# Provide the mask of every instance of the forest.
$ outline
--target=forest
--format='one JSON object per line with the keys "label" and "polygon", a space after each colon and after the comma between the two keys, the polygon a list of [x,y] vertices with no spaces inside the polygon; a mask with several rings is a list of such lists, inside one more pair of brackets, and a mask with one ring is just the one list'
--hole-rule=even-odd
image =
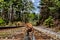
{"label": "forest", "polygon": [[55,27],[56,29],[56,27],[60,28],[59,25],[60,27],[60,1],[58,0],[48,0],[44,1],[46,0],[41,0],[39,5],[40,6],[36,7],[40,9],[40,12],[36,14],[33,10],[36,10],[34,6],[32,1],[30,0],[0,0],[0,24],[1,26],[12,25],[12,24],[15,25],[15,23],[19,21],[20,22],[29,22],[33,24],[34,25],[42,25],[46,26],[50,28],[51,27]]}
{"label": "forest", "polygon": [[36,26],[43,25],[47,27],[52,28],[50,27],[60,29],[59,25],[60,27],[60,1],[58,0],[48,0],[44,1],[46,0],[41,0],[38,7],[36,7],[40,9],[40,12],[38,13],[36,13],[32,10],[36,10],[34,6],[32,1],[30,0],[0,0],[0,26],[10,26],[8,25],[12,26],[11,25],[13,26],[17,24],[18,22],[22,23],[29,22]]}
{"label": "forest", "polygon": [[36,23],[35,24],[37,23],[35,22],[34,21],[36,21],[38,20],[38,15],[40,14],[34,14],[36,13],[32,11],[35,10],[35,9],[31,0],[0,0],[0,25],[2,26],[11,25],[9,24],[14,24],[14,23],[19,21],[22,22],[32,22],[32,20],[34,23],[32,24]]}

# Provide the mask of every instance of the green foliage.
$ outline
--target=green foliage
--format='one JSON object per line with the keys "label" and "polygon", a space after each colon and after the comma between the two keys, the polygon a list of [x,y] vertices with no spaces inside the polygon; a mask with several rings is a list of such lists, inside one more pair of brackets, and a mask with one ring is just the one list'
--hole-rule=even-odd
{"label": "green foliage", "polygon": [[0,0],[0,2],[3,2],[5,0]]}
{"label": "green foliage", "polygon": [[50,27],[54,25],[53,23],[53,19],[50,15],[47,20],[46,18],[45,22],[44,20],[44,25],[46,25]]}
{"label": "green foliage", "polygon": [[[32,11],[34,8],[32,1],[29,1],[29,0],[0,0],[0,10],[1,10],[1,14],[3,14],[1,15],[5,21],[5,23],[7,20],[11,22],[15,20],[23,20],[23,17],[25,21],[26,19],[29,19],[27,15],[30,13],[30,11]],[[25,13],[25,11],[27,11],[26,15],[24,13]],[[2,15],[4,15],[4,17]],[[25,16],[27,17],[25,18]],[[10,14],[11,14],[11,15]]]}
{"label": "green foliage", "polygon": [[4,24],[5,22],[0,16],[0,25]]}
{"label": "green foliage", "polygon": [[29,16],[30,19],[34,19],[35,15],[32,13],[30,13]]}
{"label": "green foliage", "polygon": [[32,13],[30,13],[28,17],[30,19],[28,19],[31,24],[32,22],[32,25],[36,25],[36,23],[38,20],[38,14]]}
{"label": "green foliage", "polygon": [[[50,25],[50,22],[49,21],[51,20],[51,18],[46,19],[47,17],[52,16],[54,20],[55,19],[55,20],[57,19],[60,20],[60,0],[41,0],[40,4],[42,8],[41,8],[41,13],[40,13],[42,17],[42,20],[41,21],[44,22],[44,19],[45,21],[48,21],[46,24],[49,24]],[[53,24],[51,24],[52,26]],[[45,19],[46,19],[46,20]]]}
{"label": "green foliage", "polygon": [[43,19],[42,18],[41,14],[40,16],[39,14],[39,20]]}

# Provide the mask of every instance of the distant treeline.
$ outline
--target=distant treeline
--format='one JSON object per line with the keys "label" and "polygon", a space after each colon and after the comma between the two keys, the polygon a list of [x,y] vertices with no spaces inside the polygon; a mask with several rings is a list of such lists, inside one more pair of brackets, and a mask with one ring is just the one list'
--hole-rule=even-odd
{"label": "distant treeline", "polygon": [[7,23],[8,25],[9,22],[13,22],[12,23],[16,21],[28,22],[31,21],[39,19],[38,18],[38,14],[36,14],[32,11],[34,10],[35,10],[35,9],[31,0],[0,0],[0,24],[3,23]]}
{"label": "distant treeline", "polygon": [[40,3],[40,7],[38,7],[42,10],[41,11],[40,13],[41,17],[39,21],[40,24],[45,24],[51,26],[53,25],[56,26],[60,25],[60,1],[58,0],[41,0]]}

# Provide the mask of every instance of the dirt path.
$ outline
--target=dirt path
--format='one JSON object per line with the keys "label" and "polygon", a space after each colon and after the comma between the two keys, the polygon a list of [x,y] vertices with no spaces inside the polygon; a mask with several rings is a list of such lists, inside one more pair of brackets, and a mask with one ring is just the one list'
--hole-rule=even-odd
{"label": "dirt path", "polygon": [[[24,31],[25,27],[22,27],[18,28],[8,29],[0,30],[0,40],[23,40],[25,36],[23,35],[25,34]],[[50,40],[53,39],[49,37],[40,32],[36,31],[34,31],[34,36],[36,40]]]}
{"label": "dirt path", "polygon": [[48,36],[52,37],[53,39],[60,40],[60,34],[57,33],[48,29],[41,27],[34,27],[34,29],[43,33]]}

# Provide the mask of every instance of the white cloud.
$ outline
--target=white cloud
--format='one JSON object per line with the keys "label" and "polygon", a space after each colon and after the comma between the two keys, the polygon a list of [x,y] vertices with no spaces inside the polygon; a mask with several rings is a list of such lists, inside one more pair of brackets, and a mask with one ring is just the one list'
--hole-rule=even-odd
{"label": "white cloud", "polygon": [[33,4],[35,1],[36,0],[32,0]]}
{"label": "white cloud", "polygon": [[38,2],[37,4],[39,5],[41,3]]}

